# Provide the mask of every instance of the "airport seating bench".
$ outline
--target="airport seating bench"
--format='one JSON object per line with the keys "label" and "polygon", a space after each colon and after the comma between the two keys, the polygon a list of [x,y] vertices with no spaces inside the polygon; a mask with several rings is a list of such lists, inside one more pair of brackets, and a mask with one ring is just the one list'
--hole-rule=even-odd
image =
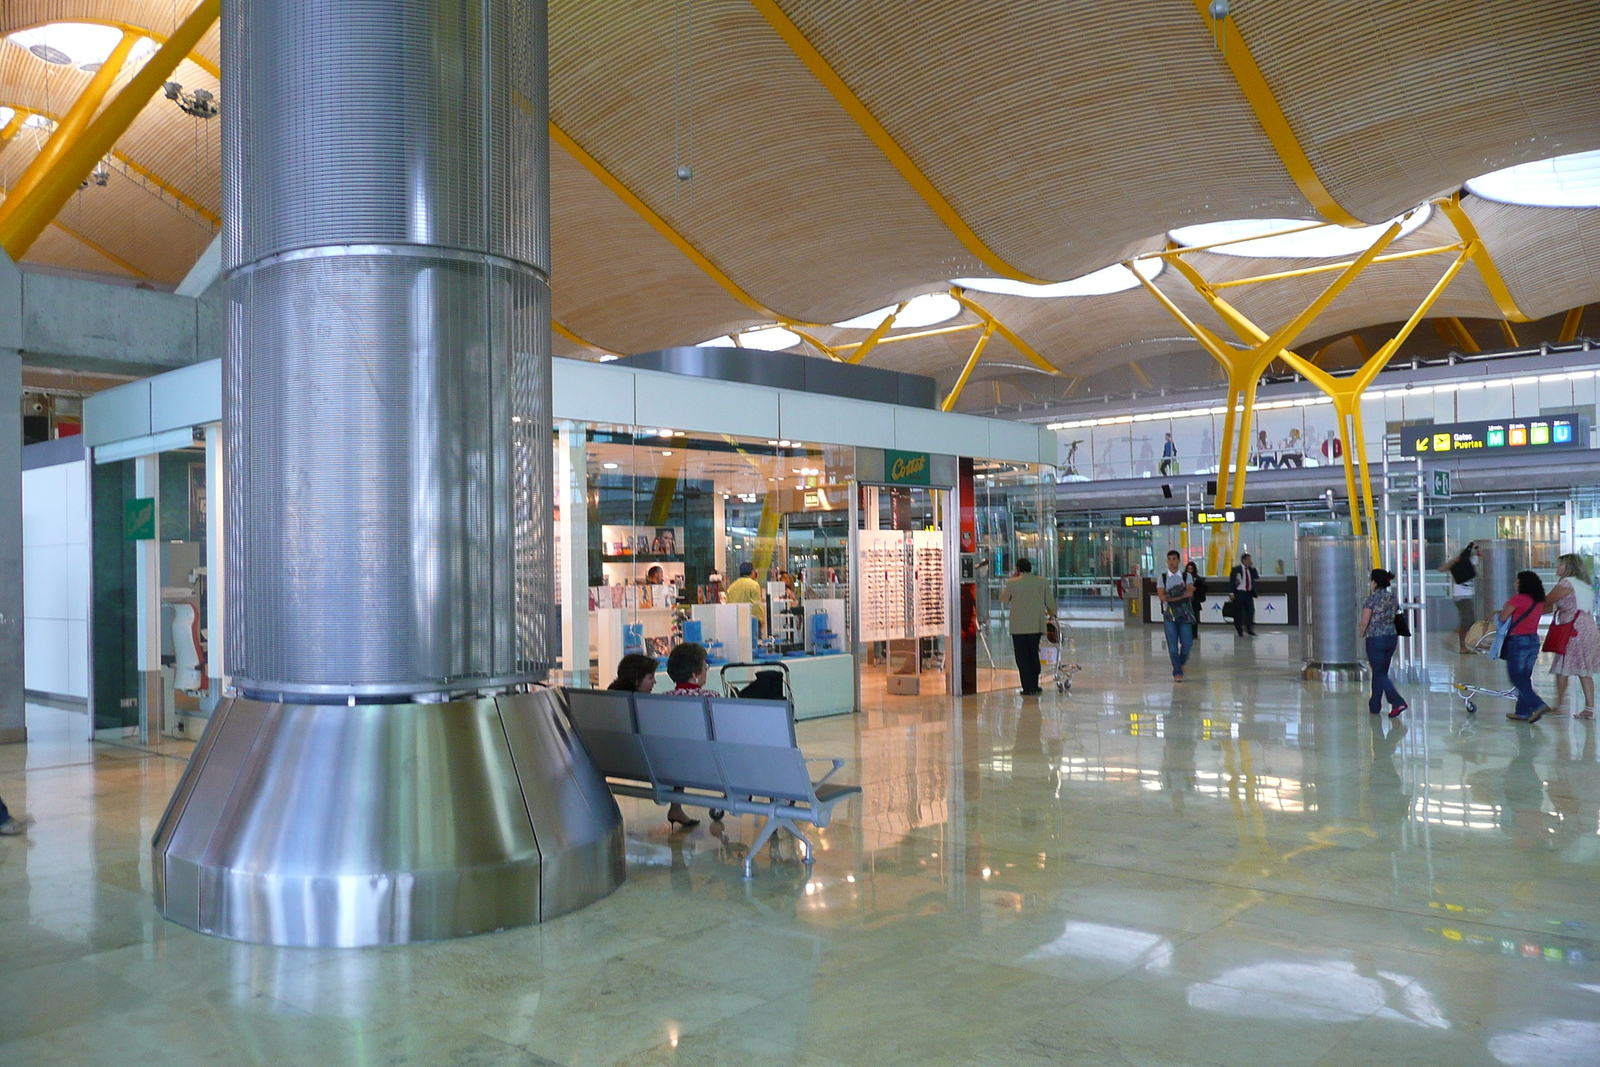
{"label": "airport seating bench", "polygon": [[[813,848],[799,824],[827,827],[837,803],[862,791],[860,787],[827,782],[845,760],[807,758],[797,745],[792,707],[787,701],[660,695],[605,690],[565,689],[567,717],[614,794],[762,816],[766,819],[744,862],[744,878],[752,877],[752,859],[780,828],[786,830],[801,844],[808,869],[814,861]],[[807,764],[831,761],[832,769],[813,782]]]}

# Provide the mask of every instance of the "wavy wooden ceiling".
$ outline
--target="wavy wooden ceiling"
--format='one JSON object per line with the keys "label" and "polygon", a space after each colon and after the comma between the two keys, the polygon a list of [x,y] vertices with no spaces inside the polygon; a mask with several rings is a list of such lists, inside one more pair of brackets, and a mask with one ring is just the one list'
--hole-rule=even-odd
{"label": "wavy wooden ceiling", "polygon": [[[984,244],[1012,267],[1051,281],[1079,276],[1136,251],[1158,248],[1173,227],[1239,217],[1316,217],[1269,142],[1192,0],[1110,5],[1082,0],[780,0],[782,10]],[[945,286],[948,278],[989,274],[749,0],[550,0],[552,121],[757,304],[798,320],[831,322]],[[1378,222],[1478,174],[1517,162],[1600,147],[1600,25],[1590,4],[1516,0],[1471,6],[1437,0],[1378,0],[1354,6],[1234,2],[1234,18],[1314,170],[1335,201],[1359,218]],[[558,353],[629,352],[698,341],[763,321],[564,148],[552,147],[553,310],[569,337],[557,338]],[[218,127],[155,98],[120,142],[110,183],[85,188],[26,257],[33,263],[175,285],[209,241],[220,209]],[[1099,297],[1043,299],[972,294],[1064,372],[1047,378],[997,336],[974,379],[973,404],[1061,394],[1075,378],[1142,360],[1208,361],[1142,289]],[[1600,211],[1516,207],[1467,197],[1465,203],[1521,308],[1534,318],[1600,299]],[[1405,318],[1448,261],[1440,256],[1374,267],[1313,328],[1314,337]],[[53,21],[85,20],[171,31],[189,11],[186,0],[9,0],[0,11],[0,34]],[[0,42],[0,104],[63,114],[89,77]],[[971,331],[879,346],[868,362],[953,380],[977,335]],[[1240,308],[1269,330],[1296,312],[1327,282],[1324,275],[1232,291]],[[1446,293],[1434,314],[1498,318],[1500,313],[1471,266]],[[1212,279],[1304,266],[1307,262],[1199,255],[1194,262]],[[217,89],[215,28],[176,76],[188,88]],[[37,149],[37,132],[25,131],[0,152],[0,187],[10,187]],[[1189,315],[1222,327],[1170,269],[1158,282]],[[1450,243],[1455,231],[1438,215],[1395,248]],[[823,340],[859,339],[863,332],[828,330]],[[693,165],[692,181],[677,179],[678,163]]]}

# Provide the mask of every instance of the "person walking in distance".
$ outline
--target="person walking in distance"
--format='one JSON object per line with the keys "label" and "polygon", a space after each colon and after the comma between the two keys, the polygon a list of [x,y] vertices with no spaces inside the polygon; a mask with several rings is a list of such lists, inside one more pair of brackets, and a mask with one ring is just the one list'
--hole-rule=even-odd
{"label": "person walking in distance", "polygon": [[1394,575],[1382,569],[1373,569],[1370,574],[1371,593],[1365,599],[1358,624],[1358,636],[1364,638],[1371,671],[1371,689],[1369,697],[1369,712],[1375,716],[1381,712],[1383,700],[1386,696],[1390,704],[1389,717],[1395,718],[1407,709],[1408,705],[1389,677],[1389,668],[1398,645],[1398,638],[1394,621],[1398,610],[1395,597],[1390,587]]}
{"label": "person walking in distance", "polygon": [[1532,687],[1532,673],[1540,651],[1538,628],[1545,605],[1546,592],[1539,576],[1530,569],[1518,573],[1516,577],[1516,592],[1497,613],[1497,621],[1511,623],[1502,643],[1501,654],[1506,663],[1508,677],[1518,694],[1516,709],[1506,716],[1513,721],[1535,723],[1550,710]]}
{"label": "person walking in distance", "polygon": [[1000,600],[1010,606],[1010,629],[1023,697],[1040,695],[1039,677],[1041,669],[1039,646],[1042,635],[1055,622],[1057,607],[1054,593],[1048,581],[1034,573],[1030,559],[1018,559],[1015,574],[1001,591]]}
{"label": "person walking in distance", "polygon": [[1556,696],[1552,713],[1559,715],[1565,711],[1570,677],[1577,676],[1584,696],[1584,706],[1577,717],[1584,720],[1594,719],[1595,697],[1593,675],[1600,670],[1600,630],[1593,619],[1594,591],[1588,579],[1588,571],[1582,556],[1564,553],[1558,560],[1556,569],[1559,580],[1544,600],[1545,608],[1556,613],[1545,648],[1555,653],[1551,669],[1556,678]]}
{"label": "person walking in distance", "polygon": [[1234,607],[1233,619],[1237,634],[1255,636],[1255,606],[1256,588],[1259,582],[1259,573],[1254,567],[1251,555],[1246,553],[1240,556],[1239,564],[1232,568],[1229,581],[1229,588]]}
{"label": "person walking in distance", "polygon": [[20,836],[26,832],[26,826],[24,822],[11,816],[4,801],[0,798],[0,835],[9,836]]}
{"label": "person walking in distance", "polygon": [[1468,634],[1475,623],[1474,598],[1474,585],[1477,572],[1474,561],[1476,546],[1474,542],[1469,542],[1457,557],[1440,567],[1440,571],[1451,576],[1451,594],[1457,614],[1458,652],[1463,655],[1472,654],[1466,643]]}
{"label": "person walking in distance", "polygon": [[1180,569],[1180,553],[1171,549],[1166,556],[1167,569],[1158,578],[1158,595],[1163,610],[1163,624],[1174,681],[1184,681],[1184,667],[1191,650],[1197,618],[1192,601],[1193,587],[1188,578]]}
{"label": "person walking in distance", "polygon": [[740,563],[738,578],[726,589],[725,602],[730,604],[745,603],[750,605],[751,615],[756,624],[756,632],[760,634],[765,632],[765,598],[761,585],[753,578],[754,568],[750,562]]}
{"label": "person walking in distance", "polygon": [[1179,473],[1176,444],[1171,433],[1165,433],[1165,438],[1162,448],[1162,458],[1159,466],[1160,472],[1163,476],[1173,475]]}

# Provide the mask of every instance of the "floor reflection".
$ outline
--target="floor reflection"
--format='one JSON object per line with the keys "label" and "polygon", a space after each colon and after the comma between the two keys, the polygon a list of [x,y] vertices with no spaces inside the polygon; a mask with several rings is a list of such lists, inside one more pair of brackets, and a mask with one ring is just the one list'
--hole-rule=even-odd
{"label": "floor reflection", "polygon": [[629,882],[606,902],[543,926],[458,941],[361,952],[284,951],[218,942],[162,923],[149,904],[148,839],[181,769],[181,753],[93,743],[57,717],[30,746],[0,748],[0,796],[38,820],[29,839],[0,841],[0,1012],[0,1063],[214,1062],[559,1064],[774,1063],[822,1067],[850,1064],[1356,1063],[1599,1064],[1600,776],[1594,724],[1563,718],[1516,726],[1488,708],[1473,720],[1448,688],[1453,680],[1499,684],[1496,663],[1443,655],[1432,678],[1405,681],[1413,709],[1399,720],[1368,716],[1359,686],[1325,687],[1299,679],[1292,634],[1238,644],[1228,633],[1205,633],[1183,685],[1172,685],[1164,654],[1143,627],[1083,626],[1074,658],[1085,666],[1068,694],[893,697],[877,692],[862,715],[799,724],[809,755],[847,758],[841,778],[864,787],[815,838],[818,862],[808,870],[787,840],[755,857],[756,878],[738,877],[759,821],[747,815],[673,834],[656,806],[627,799]]}

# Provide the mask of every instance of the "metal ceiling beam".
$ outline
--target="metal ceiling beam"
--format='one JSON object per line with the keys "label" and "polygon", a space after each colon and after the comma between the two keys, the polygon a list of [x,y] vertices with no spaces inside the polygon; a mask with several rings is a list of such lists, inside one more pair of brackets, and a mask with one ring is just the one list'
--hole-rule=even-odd
{"label": "metal ceiling beam", "polygon": [[678,232],[625,184],[602,165],[552,120],[549,127],[551,139],[567,151],[587,170],[736,300],[755,311],[777,320],[784,318],[745,291],[708,257]]}
{"label": "metal ceiling beam", "polygon": [[751,4],[829,92],[926,204],[964,246],[987,266],[1006,278],[1032,284],[1048,283],[1009,264],[990,248],[972,229],[802,32],[774,0],[750,0]]}
{"label": "metal ceiling beam", "polygon": [[62,155],[50,172],[21,203],[0,222],[0,244],[14,260],[20,260],[37,237],[72,196],[100,158],[109,152],[180,62],[217,21],[220,11],[220,0],[201,0],[199,5]]}
{"label": "metal ceiling beam", "polygon": [[[221,221],[219,216],[179,188],[119,149],[112,149],[111,157],[179,203],[188,208],[214,227],[220,228]],[[37,115],[54,122],[59,120],[59,116],[43,110],[23,105],[0,101],[0,106],[12,107],[18,114],[7,127],[14,125],[20,126],[28,115]],[[0,151],[8,138],[4,130],[0,130]]]}
{"label": "metal ceiling beam", "polygon": [[1432,201],[1449,219],[1462,241],[1473,248],[1473,262],[1491,296],[1505,319],[1515,322],[1533,321],[1521,311],[1516,302],[1470,217],[1461,204],[1461,195],[1458,191],[1448,197],[1443,197]]}
{"label": "metal ceiling beam", "polygon": [[1584,312],[1586,307],[1581,305],[1571,309],[1567,312],[1558,336],[1558,343],[1566,343],[1575,340],[1578,334]]}
{"label": "metal ceiling beam", "polygon": [[80,139],[121,71],[137,39],[125,32],[106,60],[94,74],[26,169],[13,186],[4,204],[0,206],[0,225],[27,202],[27,198],[68,150]]}
{"label": "metal ceiling beam", "polygon": [[554,333],[573,343],[604,354],[620,358],[621,354],[600,346],[581,337],[552,318],[551,325]]}
{"label": "metal ceiling beam", "polygon": [[1225,16],[1219,20],[1212,17],[1208,0],[1194,0],[1194,6],[1211,33],[1240,90],[1251,107],[1289,176],[1318,213],[1331,222],[1350,227],[1367,225],[1338,204],[1317,174],[1232,17]]}

